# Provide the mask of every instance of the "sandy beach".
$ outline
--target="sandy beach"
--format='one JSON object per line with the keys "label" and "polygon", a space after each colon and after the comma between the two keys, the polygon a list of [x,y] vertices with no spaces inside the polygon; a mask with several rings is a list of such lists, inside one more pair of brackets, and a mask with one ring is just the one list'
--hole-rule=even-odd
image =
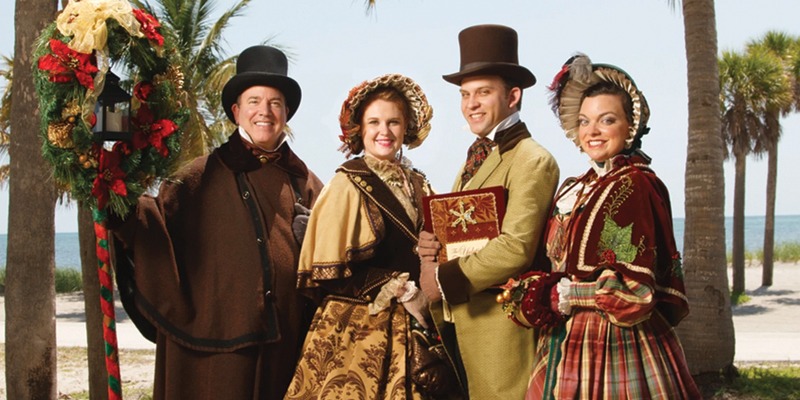
{"label": "sandy beach", "polygon": [[[736,348],[735,363],[740,364],[767,362],[800,362],[800,311],[800,264],[779,263],[775,266],[773,287],[761,287],[761,266],[750,266],[746,268],[746,292],[750,298],[749,302],[733,308],[733,317],[736,334]],[[59,349],[58,388],[60,393],[73,393],[88,390],[88,376],[85,353],[86,335],[83,293],[71,293],[57,295],[57,340]],[[117,333],[120,350],[120,364],[123,386],[148,388],[152,386],[154,354],[154,345],[140,335],[117,300],[116,305]],[[0,297],[0,339],[5,343],[5,312],[4,297]],[[0,370],[0,398],[5,398],[5,363]]]}

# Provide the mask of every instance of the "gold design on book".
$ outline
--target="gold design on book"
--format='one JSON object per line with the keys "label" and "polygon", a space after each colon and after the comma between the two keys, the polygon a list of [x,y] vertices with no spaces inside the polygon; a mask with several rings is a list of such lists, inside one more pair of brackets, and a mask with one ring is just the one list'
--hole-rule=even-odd
{"label": "gold design on book", "polygon": [[451,227],[455,227],[461,225],[462,232],[468,232],[467,224],[475,225],[478,222],[472,217],[472,213],[476,210],[474,206],[470,206],[469,208],[465,210],[463,201],[459,200],[459,210],[452,209],[448,210],[450,214],[455,215],[453,216],[458,217],[451,223]]}

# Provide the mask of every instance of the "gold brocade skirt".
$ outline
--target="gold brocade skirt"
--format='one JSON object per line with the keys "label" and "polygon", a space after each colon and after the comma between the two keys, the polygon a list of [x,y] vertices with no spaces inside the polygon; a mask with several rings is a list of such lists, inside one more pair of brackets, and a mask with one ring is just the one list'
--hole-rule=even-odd
{"label": "gold brocade skirt", "polygon": [[401,305],[394,303],[387,309],[375,315],[369,315],[367,304],[358,300],[332,296],[328,296],[316,312],[304,344],[303,350],[285,399],[423,399],[412,384],[409,374],[409,316]]}

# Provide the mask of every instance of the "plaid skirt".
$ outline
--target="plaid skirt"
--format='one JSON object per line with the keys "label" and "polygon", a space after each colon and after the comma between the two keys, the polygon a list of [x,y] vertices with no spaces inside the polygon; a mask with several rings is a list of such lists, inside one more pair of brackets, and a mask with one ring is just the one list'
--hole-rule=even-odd
{"label": "plaid skirt", "polygon": [[315,315],[303,347],[303,351],[285,399],[422,399],[421,395],[416,391],[409,376],[408,337],[410,331],[409,316],[401,305],[394,303],[387,309],[375,315],[369,315],[367,303],[352,299],[328,296]]}
{"label": "plaid skirt", "polygon": [[597,311],[577,310],[566,323],[550,330],[540,332],[537,344],[537,356],[526,399],[696,399],[702,398],[688,369],[682,347],[673,329],[658,312],[653,312],[651,318],[632,327],[626,328],[612,324]]}

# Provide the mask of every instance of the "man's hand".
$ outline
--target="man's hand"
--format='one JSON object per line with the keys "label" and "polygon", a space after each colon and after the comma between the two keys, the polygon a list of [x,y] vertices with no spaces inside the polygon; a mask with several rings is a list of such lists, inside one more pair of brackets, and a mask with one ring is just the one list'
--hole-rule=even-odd
{"label": "man's hand", "polygon": [[438,261],[437,258],[441,245],[434,234],[426,231],[421,231],[419,237],[417,251],[421,261],[425,262],[426,261],[434,262]]}
{"label": "man's hand", "polygon": [[292,230],[295,238],[298,244],[302,245],[306,230],[310,214],[310,210],[301,204],[295,202],[294,207],[295,216],[292,222]]}
{"label": "man's hand", "polygon": [[441,245],[434,234],[426,231],[421,231],[419,237],[417,251],[421,262],[420,269],[420,287],[429,303],[437,302],[442,300],[441,290],[436,279],[436,270],[439,266],[438,259],[438,255]]}
{"label": "man's hand", "polygon": [[423,293],[430,303],[438,302],[442,300],[441,290],[436,279],[436,270],[439,266],[438,262],[423,259],[421,263],[420,286]]}

